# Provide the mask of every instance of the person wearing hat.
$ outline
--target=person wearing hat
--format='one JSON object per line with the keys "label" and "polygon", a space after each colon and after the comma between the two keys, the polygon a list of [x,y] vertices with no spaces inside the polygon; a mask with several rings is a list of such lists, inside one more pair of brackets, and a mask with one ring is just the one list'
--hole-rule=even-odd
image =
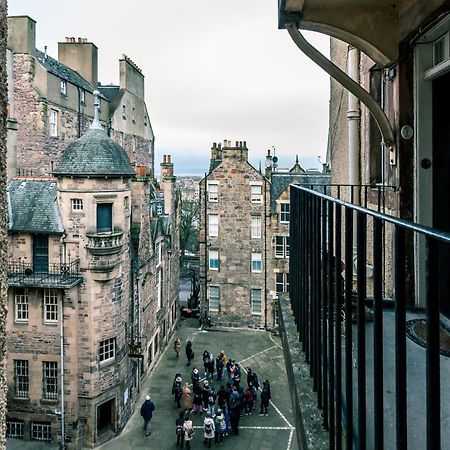
{"label": "person wearing hat", "polygon": [[144,420],[144,430],[145,436],[148,436],[152,433],[149,429],[149,425],[152,418],[153,412],[155,409],[154,403],[151,400],[149,395],[147,395],[144,402],[141,407],[140,413]]}
{"label": "person wearing hat", "polygon": [[218,444],[222,444],[223,441],[223,437],[227,427],[226,428],[226,423],[222,409],[219,408],[216,414],[214,419],[215,423],[215,444],[218,445]]}

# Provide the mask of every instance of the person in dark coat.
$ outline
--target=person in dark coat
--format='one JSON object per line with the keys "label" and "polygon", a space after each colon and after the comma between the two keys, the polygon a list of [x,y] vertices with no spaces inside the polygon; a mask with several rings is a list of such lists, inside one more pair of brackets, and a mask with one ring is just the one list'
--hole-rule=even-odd
{"label": "person in dark coat", "polygon": [[241,410],[241,402],[239,394],[235,386],[232,386],[233,391],[230,397],[230,423],[232,431],[235,435],[239,435],[239,422]]}
{"label": "person in dark coat", "polygon": [[224,408],[224,407],[227,403],[227,393],[225,390],[224,384],[223,386],[222,384],[218,392],[217,397],[218,407],[222,409]]}
{"label": "person in dark coat", "polygon": [[198,369],[195,367],[194,367],[191,374],[191,379],[193,386],[193,388],[200,386],[200,375]]}
{"label": "person in dark coat", "polygon": [[180,402],[182,395],[182,381],[181,374],[177,373],[173,382],[172,389],[172,394],[174,395],[174,399],[176,403],[176,406],[178,409],[182,407],[181,406]]}
{"label": "person in dark coat", "polygon": [[155,409],[154,403],[151,400],[149,395],[147,395],[145,400],[141,407],[140,413],[144,420],[144,430],[145,436],[151,435],[151,431],[148,429],[149,427],[150,422],[152,418],[153,412]]}
{"label": "person in dark coat", "polygon": [[216,364],[217,377],[217,381],[221,382],[223,378],[223,373],[224,365],[223,360],[220,355],[216,358],[215,366]]}
{"label": "person in dark coat", "polygon": [[182,450],[184,446],[184,437],[185,433],[184,428],[185,416],[185,412],[186,411],[182,410],[179,413],[179,417],[177,418],[175,423],[176,427],[176,435],[177,437],[176,446],[181,448]]}
{"label": "person in dark coat", "polygon": [[192,342],[190,341],[188,341],[185,348],[186,356],[188,361],[187,366],[190,366],[192,358],[193,360],[194,358],[194,353],[192,349]]}
{"label": "person in dark coat", "polygon": [[258,415],[262,416],[264,415],[267,416],[268,414],[268,410],[269,402],[271,398],[270,384],[268,380],[267,380],[263,382],[263,384],[262,391],[260,396],[261,402],[260,414]]}

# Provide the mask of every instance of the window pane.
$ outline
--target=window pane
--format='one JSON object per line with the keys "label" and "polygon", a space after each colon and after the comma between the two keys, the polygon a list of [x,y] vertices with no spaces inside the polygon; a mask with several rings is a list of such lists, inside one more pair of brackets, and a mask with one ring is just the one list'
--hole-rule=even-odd
{"label": "window pane", "polygon": [[219,309],[219,287],[215,287],[211,286],[210,289],[209,308],[209,310],[214,311],[218,311]]}
{"label": "window pane", "polygon": [[281,203],[280,206],[280,222],[285,222],[285,223],[289,222],[290,216],[290,204],[288,203]]}
{"label": "window pane", "polygon": [[213,202],[217,202],[218,200],[218,185],[216,184],[208,184],[208,201]]}
{"label": "window pane", "polygon": [[97,232],[105,232],[112,231],[112,203],[101,203],[97,205]]}
{"label": "window pane", "polygon": [[217,214],[210,214],[208,215],[209,221],[209,236],[218,236],[218,222],[219,218]]}
{"label": "window pane", "polygon": [[261,272],[262,268],[262,257],[261,253],[252,253],[252,272]]}
{"label": "window pane", "polygon": [[115,338],[111,338],[100,342],[100,347],[99,351],[100,357],[100,361],[104,361],[115,357]]}
{"label": "window pane", "polygon": [[15,289],[15,322],[27,322],[28,320],[29,305],[28,302],[28,292],[24,289]]}
{"label": "window pane", "polygon": [[44,322],[49,323],[53,323],[57,322],[58,318],[58,295],[56,290],[48,289],[44,289]]}
{"label": "window pane", "polygon": [[219,254],[217,250],[209,250],[209,269],[214,270],[218,270],[219,268],[220,263],[219,260]]}
{"label": "window pane", "polygon": [[14,370],[15,380],[14,378],[15,386],[15,396],[18,398],[28,398],[29,386],[29,369],[28,360],[14,360]]}
{"label": "window pane", "polygon": [[251,185],[251,202],[254,203],[261,203],[262,199],[262,186],[260,185]]}
{"label": "window pane", "polygon": [[251,298],[251,310],[252,314],[261,314],[261,290],[259,289],[252,289]]}
{"label": "window pane", "polygon": [[254,238],[261,238],[261,217],[252,217],[251,233],[251,237]]}
{"label": "window pane", "polygon": [[58,395],[57,390],[57,383],[58,375],[57,366],[57,362],[43,361],[43,399],[57,399]]}
{"label": "window pane", "polygon": [[275,236],[275,256],[279,258],[281,258],[284,256],[283,249],[283,236]]}

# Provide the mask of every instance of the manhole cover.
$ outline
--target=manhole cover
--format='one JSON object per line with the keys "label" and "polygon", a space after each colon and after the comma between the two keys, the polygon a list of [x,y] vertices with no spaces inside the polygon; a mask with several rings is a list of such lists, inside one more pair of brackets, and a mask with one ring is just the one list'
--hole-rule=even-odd
{"label": "manhole cover", "polygon": [[[426,326],[426,319],[415,319],[407,321],[406,326],[406,332],[408,337],[413,341],[422,347],[426,348],[426,341],[427,337]],[[447,357],[450,357],[450,328],[441,323],[440,326],[440,354]]]}

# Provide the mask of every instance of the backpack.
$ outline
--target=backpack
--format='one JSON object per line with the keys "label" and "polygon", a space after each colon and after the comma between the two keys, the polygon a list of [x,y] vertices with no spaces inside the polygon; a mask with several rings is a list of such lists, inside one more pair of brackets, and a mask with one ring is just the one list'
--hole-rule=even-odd
{"label": "backpack", "polygon": [[183,426],[179,424],[176,427],[176,435],[178,436],[183,434]]}
{"label": "backpack", "polygon": [[187,429],[187,433],[189,438],[192,438],[194,434],[194,431],[192,427],[191,427]]}
{"label": "backpack", "polygon": [[226,424],[225,419],[222,419],[220,423],[220,431],[222,432],[226,431]]}
{"label": "backpack", "polygon": [[211,422],[209,422],[205,424],[205,433],[210,434],[212,430],[212,427]]}

